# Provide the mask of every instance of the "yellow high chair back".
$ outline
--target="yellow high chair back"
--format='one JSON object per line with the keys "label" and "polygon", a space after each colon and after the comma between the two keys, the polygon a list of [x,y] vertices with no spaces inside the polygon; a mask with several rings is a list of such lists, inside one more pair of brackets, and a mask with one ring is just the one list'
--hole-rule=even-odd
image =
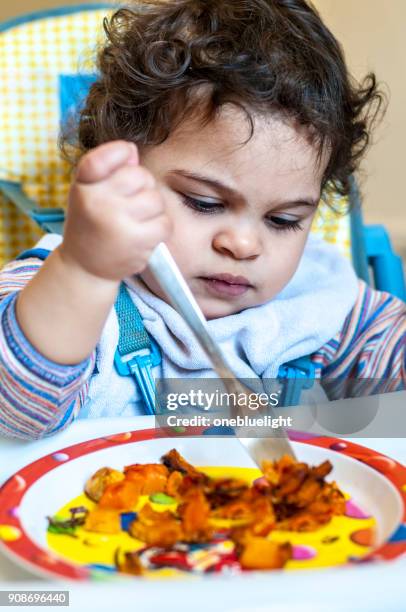
{"label": "yellow high chair back", "polygon": [[102,22],[108,11],[108,5],[96,5],[92,4],[36,13],[7,23],[0,27],[0,180],[13,183],[2,187],[0,195],[0,266],[34,244],[42,233],[37,224],[19,211],[4,194],[8,193],[14,200],[11,188],[21,187],[22,192],[40,207],[49,208],[65,208],[70,177],[70,169],[68,163],[62,160],[58,150],[58,135],[62,118],[69,110],[69,104],[79,98],[82,90],[88,86],[94,72],[94,57],[97,44],[104,36]]}

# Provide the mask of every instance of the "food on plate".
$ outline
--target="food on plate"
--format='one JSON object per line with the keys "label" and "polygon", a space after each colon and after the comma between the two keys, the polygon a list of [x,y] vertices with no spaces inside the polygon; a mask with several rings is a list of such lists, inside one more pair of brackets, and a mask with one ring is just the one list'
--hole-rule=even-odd
{"label": "food on plate", "polygon": [[96,502],[100,500],[106,487],[110,484],[124,480],[125,476],[122,472],[105,467],[96,471],[86,483],[85,488],[85,492],[90,499]]}
{"label": "food on plate", "polygon": [[[253,481],[237,477],[213,477],[189,463],[173,448],[161,458],[161,463],[138,464],[128,465],[121,471],[107,467],[97,470],[85,483],[84,489],[90,507],[70,508],[71,519],[50,518],[50,532],[77,537],[80,531],[87,546],[101,546],[103,537],[125,533],[125,547],[118,546],[114,552],[115,569],[128,574],[140,575],[151,569],[170,566],[191,572],[193,553],[197,564],[205,571],[218,571],[225,564],[231,569],[254,570],[283,568],[292,558],[292,544],[282,534],[292,532],[312,532],[327,524],[335,516],[343,515],[345,511],[345,497],[336,484],[325,480],[333,468],[328,460],[314,467],[285,456],[275,462],[265,461],[262,466],[263,476]],[[271,539],[277,533],[278,539]]]}

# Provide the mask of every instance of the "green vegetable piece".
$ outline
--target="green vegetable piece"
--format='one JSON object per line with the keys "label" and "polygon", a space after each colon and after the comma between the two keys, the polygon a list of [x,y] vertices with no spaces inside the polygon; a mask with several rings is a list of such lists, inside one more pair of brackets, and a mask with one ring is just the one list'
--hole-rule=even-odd
{"label": "green vegetable piece", "polygon": [[47,531],[51,533],[58,534],[75,536],[75,527],[66,527],[58,525],[52,524],[51,523],[48,527]]}
{"label": "green vegetable piece", "polygon": [[172,430],[177,433],[184,433],[186,430],[186,428],[182,426],[175,426],[177,427],[172,427]]}
{"label": "green vegetable piece", "polygon": [[150,501],[154,503],[165,505],[169,505],[177,502],[176,501],[173,497],[161,492],[158,493],[156,493],[149,496]]}
{"label": "green vegetable piece", "polygon": [[77,537],[75,534],[76,528],[79,523],[74,519],[63,519],[57,516],[52,517],[47,517],[49,525],[48,526],[47,531],[51,533],[57,534],[68,535],[73,537]]}

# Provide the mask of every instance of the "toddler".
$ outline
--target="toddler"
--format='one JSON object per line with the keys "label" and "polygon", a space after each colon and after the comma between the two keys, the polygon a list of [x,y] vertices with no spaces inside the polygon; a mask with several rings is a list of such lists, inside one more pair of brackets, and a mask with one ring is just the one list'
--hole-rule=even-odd
{"label": "toddler", "polygon": [[368,144],[370,129],[382,99],[372,74],[360,86],[350,80],[340,46],[311,6],[303,0],[148,0],[117,11],[106,24],[107,41],[98,58],[99,73],[80,114],[77,135],[78,156],[70,194],[63,238],[53,235],[44,236],[31,256],[8,263],[0,274],[0,434],[29,439],[47,436],[67,426],[75,417],[130,416],[147,412],[143,397],[133,378],[119,375],[113,361],[122,332],[114,306],[124,279],[136,275],[135,285],[127,291],[162,359],[153,369],[154,377],[214,377],[207,358],[181,317],[168,303],[146,268],[150,253],[163,240],[176,260],[231,368],[240,378],[275,379],[282,364],[309,354],[321,384],[331,378],[344,383],[330,397],[345,396],[345,382],[351,378],[376,380],[385,382],[386,391],[403,388],[405,377],[405,304],[388,294],[376,291],[357,279],[351,266],[333,247],[308,234],[321,197],[331,189],[347,194],[350,180]]}

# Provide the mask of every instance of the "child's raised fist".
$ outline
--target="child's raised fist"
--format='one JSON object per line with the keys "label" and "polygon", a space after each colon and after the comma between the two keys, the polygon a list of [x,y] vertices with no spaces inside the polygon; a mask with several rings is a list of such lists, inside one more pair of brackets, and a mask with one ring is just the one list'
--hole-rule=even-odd
{"label": "child's raised fist", "polygon": [[65,260],[100,278],[119,281],[126,277],[144,270],[151,253],[158,243],[167,239],[171,230],[171,223],[165,212],[164,193],[159,189],[153,175],[145,168],[139,165],[138,151],[134,144],[124,141],[114,141],[99,146],[85,154],[78,165],[70,191],[68,211],[63,240],[60,251]]}

